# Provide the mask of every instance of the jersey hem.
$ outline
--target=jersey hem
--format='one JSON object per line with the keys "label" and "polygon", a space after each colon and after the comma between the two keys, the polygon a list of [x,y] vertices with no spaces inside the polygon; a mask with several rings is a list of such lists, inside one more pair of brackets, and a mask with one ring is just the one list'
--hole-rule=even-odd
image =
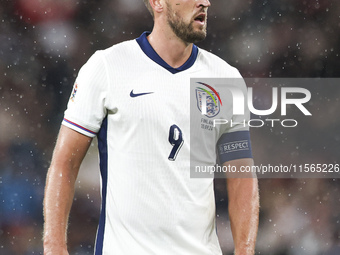
{"label": "jersey hem", "polygon": [[68,127],[80,133],[90,137],[93,137],[97,135],[97,133],[84,127],[69,120],[65,118],[64,118],[62,122],[63,125]]}

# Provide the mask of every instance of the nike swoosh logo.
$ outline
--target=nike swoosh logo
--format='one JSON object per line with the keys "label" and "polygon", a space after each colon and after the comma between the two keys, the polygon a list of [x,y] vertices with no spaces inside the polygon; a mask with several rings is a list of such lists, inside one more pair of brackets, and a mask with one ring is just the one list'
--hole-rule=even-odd
{"label": "nike swoosh logo", "polygon": [[133,89],[130,93],[130,97],[136,97],[140,96],[154,93],[154,92],[140,93],[137,94],[133,93]]}

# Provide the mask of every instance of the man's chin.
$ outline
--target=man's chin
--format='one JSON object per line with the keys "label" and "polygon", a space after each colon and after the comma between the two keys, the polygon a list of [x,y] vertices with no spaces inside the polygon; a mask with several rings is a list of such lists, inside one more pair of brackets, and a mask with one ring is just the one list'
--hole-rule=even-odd
{"label": "man's chin", "polygon": [[170,26],[171,26],[173,31],[177,36],[179,38],[184,42],[187,43],[196,43],[201,41],[205,39],[206,37],[207,32],[206,31],[206,25],[204,25],[196,26],[191,23],[188,27],[184,27],[176,26],[172,23],[169,22]]}
{"label": "man's chin", "polygon": [[204,31],[202,30],[200,31],[198,31],[192,34],[188,39],[189,39],[191,43],[196,43],[202,41],[206,38],[206,34],[207,34],[205,30]]}

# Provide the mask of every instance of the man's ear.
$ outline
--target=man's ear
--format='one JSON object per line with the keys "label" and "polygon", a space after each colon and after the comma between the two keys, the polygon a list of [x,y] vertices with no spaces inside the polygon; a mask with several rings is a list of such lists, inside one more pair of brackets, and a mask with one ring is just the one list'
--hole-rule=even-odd
{"label": "man's ear", "polygon": [[163,12],[164,7],[165,3],[165,1],[163,0],[149,0],[150,4],[152,7],[154,11],[154,12],[159,13]]}

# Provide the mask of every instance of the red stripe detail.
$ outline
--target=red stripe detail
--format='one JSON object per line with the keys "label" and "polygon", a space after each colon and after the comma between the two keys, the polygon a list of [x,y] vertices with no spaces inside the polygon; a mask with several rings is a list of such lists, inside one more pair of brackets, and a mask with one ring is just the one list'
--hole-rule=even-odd
{"label": "red stripe detail", "polygon": [[222,102],[220,97],[216,90],[211,86],[207,84],[200,82],[198,82],[198,83],[206,86],[213,91],[218,98],[222,106]]}
{"label": "red stripe detail", "polygon": [[96,134],[96,133],[79,125],[73,122],[68,120],[65,118],[63,119],[70,124],[71,124],[81,129],[83,129],[83,130],[88,132],[92,134]]}

